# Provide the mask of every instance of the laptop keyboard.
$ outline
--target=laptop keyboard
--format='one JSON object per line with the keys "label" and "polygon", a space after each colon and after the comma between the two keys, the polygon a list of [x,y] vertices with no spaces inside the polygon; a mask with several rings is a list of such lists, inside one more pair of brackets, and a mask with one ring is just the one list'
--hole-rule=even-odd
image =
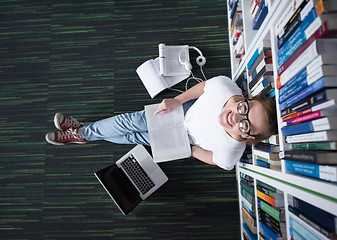
{"label": "laptop keyboard", "polygon": [[134,157],[135,156],[131,155],[120,164],[127,173],[134,183],[138,188],[141,192],[143,194],[145,194],[151,189],[155,186],[154,182],[152,181],[144,170],[139,163]]}

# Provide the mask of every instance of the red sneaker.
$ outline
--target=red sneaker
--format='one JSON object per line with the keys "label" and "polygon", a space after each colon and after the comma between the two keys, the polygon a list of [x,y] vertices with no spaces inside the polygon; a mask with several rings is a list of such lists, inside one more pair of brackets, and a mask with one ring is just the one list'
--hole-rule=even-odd
{"label": "red sneaker", "polygon": [[67,130],[71,128],[73,129],[77,129],[84,126],[85,125],[81,122],[71,117],[69,117],[61,113],[56,113],[54,117],[54,124],[57,129],[62,130]]}
{"label": "red sneaker", "polygon": [[51,144],[56,145],[63,145],[69,143],[85,144],[88,140],[82,137],[78,136],[77,131],[77,129],[73,130],[74,129],[69,129],[65,131],[59,131],[47,133],[45,136],[46,141]]}

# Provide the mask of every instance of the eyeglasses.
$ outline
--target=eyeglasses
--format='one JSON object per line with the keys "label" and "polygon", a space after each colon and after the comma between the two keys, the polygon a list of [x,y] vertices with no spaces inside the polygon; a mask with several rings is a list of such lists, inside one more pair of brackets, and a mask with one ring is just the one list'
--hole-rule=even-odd
{"label": "eyeglasses", "polygon": [[246,117],[246,118],[241,120],[238,125],[241,132],[246,134],[250,136],[257,136],[255,135],[251,135],[250,132],[250,122],[248,118],[249,108],[248,100],[246,99],[241,101],[240,101],[237,106],[237,112],[241,115]]}

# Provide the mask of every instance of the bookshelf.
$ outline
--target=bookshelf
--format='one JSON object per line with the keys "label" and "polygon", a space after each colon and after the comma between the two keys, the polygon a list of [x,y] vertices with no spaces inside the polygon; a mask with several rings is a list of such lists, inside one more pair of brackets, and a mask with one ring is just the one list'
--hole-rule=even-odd
{"label": "bookshelf", "polygon": [[[330,239],[331,235],[327,235],[326,226],[313,227],[313,222],[321,219],[303,218],[311,221],[311,225],[296,218],[289,205],[303,201],[311,207],[320,211],[329,213],[332,217],[337,219],[337,180],[330,181],[319,179],[309,176],[297,174],[287,170],[287,162],[284,157],[284,151],[289,151],[291,144],[287,142],[287,137],[282,135],[282,128],[284,124],[282,120],[282,110],[279,103],[280,95],[280,90],[277,84],[277,78],[283,75],[289,74],[292,65],[288,65],[289,71],[280,72],[280,59],[278,59],[279,46],[278,41],[280,23],[291,6],[299,12],[305,9],[309,12],[311,4],[317,8],[318,4],[327,5],[330,12],[317,16],[324,20],[327,14],[337,14],[337,4],[330,1],[313,0],[309,1],[291,0],[280,1],[268,0],[252,0],[260,3],[256,6],[261,8],[256,12],[251,0],[227,1],[230,51],[231,58],[232,79],[242,88],[245,96],[250,97],[254,94],[254,89],[249,84],[255,77],[251,70],[254,57],[258,49],[258,55],[263,51],[261,46],[268,42],[272,60],[271,67],[273,74],[273,82],[271,86],[275,90],[262,93],[274,98],[277,104],[278,130],[279,161],[280,165],[276,170],[259,165],[258,146],[253,146],[251,150],[251,162],[243,161],[238,163],[236,167],[241,221],[241,239],[265,239],[258,234],[264,233],[272,239],[302,239],[298,234],[302,227],[305,229],[301,232],[303,239],[307,239],[310,233],[314,235],[313,239]],[[284,220],[278,220],[279,232],[274,230],[278,235],[270,237],[266,231],[264,223],[270,221],[263,218],[264,210],[261,206],[262,197],[260,192],[261,182],[275,189],[280,194],[282,205],[274,207],[280,215],[284,213]],[[267,14],[264,16],[254,31],[253,26],[256,22],[263,3],[268,8]],[[301,57],[306,48],[300,46],[290,55]],[[250,208],[252,217],[251,222],[252,226],[247,227],[246,209]],[[336,39],[336,32],[332,28],[332,34],[325,35],[321,38]],[[334,60],[330,61],[327,55],[322,64],[337,64]],[[331,166],[337,166],[337,149],[328,151],[336,154],[335,162]],[[246,194],[253,198],[253,202],[247,202]],[[330,109],[336,109],[336,103],[330,103]],[[310,34],[307,39],[303,40],[303,45],[310,40]],[[249,230],[256,231],[256,235],[250,235]],[[299,223],[300,228],[295,226],[295,222]],[[303,68],[310,66],[308,62]],[[301,23],[306,21],[304,16]],[[337,74],[331,73],[334,78]],[[300,150],[304,153],[309,150]],[[249,190],[246,184],[251,185]],[[293,79],[296,74],[288,79]],[[248,191],[253,191],[251,196]],[[245,181],[245,187],[241,182]],[[275,225],[269,225],[271,229]],[[302,95],[300,90],[297,94]],[[297,34],[295,29],[293,35]],[[284,66],[288,63],[285,60]],[[337,47],[337,43],[333,43]]]}

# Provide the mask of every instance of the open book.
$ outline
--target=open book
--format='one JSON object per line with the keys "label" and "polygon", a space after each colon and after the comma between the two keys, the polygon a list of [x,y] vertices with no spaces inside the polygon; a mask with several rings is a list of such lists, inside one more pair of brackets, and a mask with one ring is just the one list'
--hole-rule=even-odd
{"label": "open book", "polygon": [[185,71],[185,74],[177,76],[164,76],[160,74],[159,63],[159,58],[155,58],[157,59],[151,59],[145,62],[137,68],[136,72],[140,78],[151,97],[152,98],[153,98],[162,91],[175,85],[188,77],[190,74]]}
{"label": "open book", "polygon": [[183,107],[181,106],[171,112],[163,114],[153,114],[158,108],[159,104],[154,104],[145,106],[145,111],[149,135],[150,139],[153,158],[155,162],[161,162],[185,158],[190,157],[191,151],[188,135],[186,130],[184,126],[184,118]]}

